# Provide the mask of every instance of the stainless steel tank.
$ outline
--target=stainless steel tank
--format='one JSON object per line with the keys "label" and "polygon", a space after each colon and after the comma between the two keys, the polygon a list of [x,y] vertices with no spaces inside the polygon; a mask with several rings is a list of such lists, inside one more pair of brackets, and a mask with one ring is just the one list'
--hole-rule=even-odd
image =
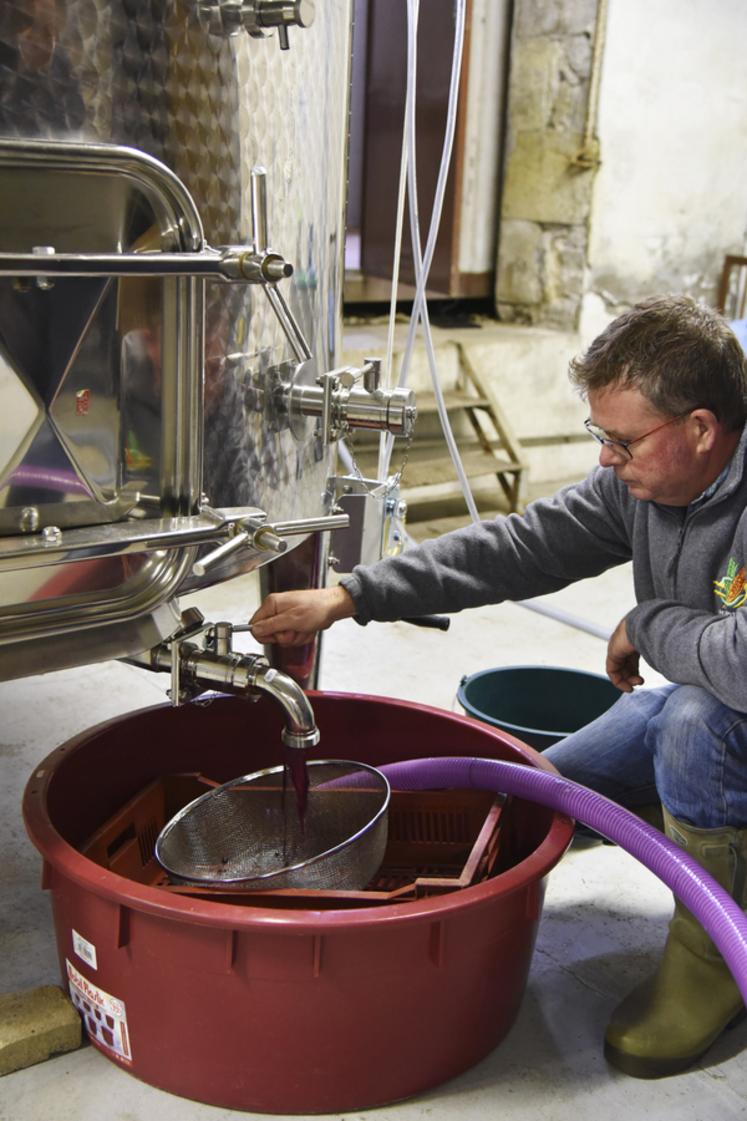
{"label": "stainless steel tank", "polygon": [[139,652],[183,630],[176,594],[274,561],[265,588],[324,583],[327,530],[343,524],[332,467],[335,438],[349,425],[409,433],[416,413],[409,394],[378,389],[375,363],[360,372],[335,369],[340,342],[351,0],[173,0],[71,0],[21,0],[0,11],[0,679]]}

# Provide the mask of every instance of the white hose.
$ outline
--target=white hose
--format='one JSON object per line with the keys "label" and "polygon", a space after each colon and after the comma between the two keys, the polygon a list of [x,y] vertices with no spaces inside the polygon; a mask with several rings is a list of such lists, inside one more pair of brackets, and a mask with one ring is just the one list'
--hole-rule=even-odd
{"label": "white hose", "polygon": [[[398,195],[391,297],[386,362],[385,368],[388,386],[393,382],[393,361],[396,312],[404,219],[405,192],[408,185],[410,165],[414,157],[414,128],[416,101],[417,52],[417,30],[419,18],[419,0],[408,0],[407,15],[407,56],[405,110],[403,124],[399,188]],[[383,432],[379,438],[378,479],[383,480],[387,478],[394,439]],[[402,370],[407,371],[408,360],[402,363],[398,384],[403,385]],[[415,321],[415,309],[413,305],[411,324]]]}
{"label": "white hose", "polygon": [[[408,0],[407,17],[407,71],[404,128],[398,199],[386,368],[391,383],[396,305],[404,210],[404,169],[406,165],[409,210],[416,289],[397,385],[406,386],[419,321],[423,326],[423,334],[430,375],[442,430],[467,508],[474,524],[481,520],[461,458],[449,419],[439,378],[426,297],[426,288],[439,230],[455,134],[464,39],[466,0],[455,0],[455,32],[445,134],[425,253],[421,245],[416,163],[416,134],[415,125],[419,0]],[[533,601],[517,601],[518,605],[605,640],[609,639],[611,632],[595,623]],[[383,481],[388,475],[393,447],[393,435],[382,434],[379,444],[378,478]]]}
{"label": "white hose", "polygon": [[[410,95],[408,87],[405,104],[402,139],[399,183],[397,201],[395,234],[387,346],[383,375],[384,386],[391,387],[393,380],[393,369],[394,341],[396,322],[396,310],[404,219],[404,208],[407,179],[408,150],[407,145],[407,117]],[[408,86],[410,70],[414,68],[414,62],[410,62],[408,42]],[[380,458],[378,478],[383,478],[382,469],[382,462]],[[380,439],[380,457],[383,444]]]}
{"label": "white hose", "polygon": [[[445,195],[456,127],[460,78],[464,39],[466,0],[455,0],[455,23],[454,42],[444,141],[432,208],[429,230],[424,254],[421,249],[416,168],[416,152],[414,98],[415,75],[408,77],[408,84],[412,83],[411,109],[408,120],[408,185],[410,189],[410,212],[414,262],[416,277],[416,290],[399,381],[400,388],[405,386],[419,318],[426,304],[425,292],[435,250]],[[414,39],[417,33],[417,26],[408,28],[408,34]],[[417,0],[408,0],[409,4],[417,7]]]}
{"label": "white hose", "polygon": [[[416,278],[416,291],[398,383],[401,388],[406,384],[418,323],[422,320],[430,372],[439,416],[451,457],[473,520],[479,518],[453,435],[439,382],[425,296],[425,292],[438,234],[455,134],[465,26],[465,0],[455,0],[455,34],[445,135],[428,236],[424,254],[421,247],[416,168],[415,123],[415,99],[417,63],[416,41],[419,0],[408,0],[408,60],[405,127],[408,162],[408,195],[414,266]],[[388,473],[394,439],[389,435],[381,440],[378,477],[385,478]]]}
{"label": "white hose", "polygon": [[[416,178],[414,86],[415,54],[412,55],[412,75],[410,71],[410,54],[408,50],[408,111],[406,115],[410,215],[417,286],[399,380],[400,387],[406,384],[418,321],[422,320],[425,345],[438,413],[447,445],[471,519],[475,524],[481,520],[451,427],[438,374],[425,291],[438,233],[455,130],[464,32],[464,0],[457,0],[454,47],[445,138],[426,250],[421,261],[420,228],[417,201],[418,196]],[[612,633],[610,629],[558,609],[531,601],[516,601],[520,606],[607,641]],[[390,435],[386,438],[387,452],[380,478],[386,477],[394,439]],[[408,22],[409,39],[416,38],[417,28]],[[417,11],[418,0],[409,0]]]}

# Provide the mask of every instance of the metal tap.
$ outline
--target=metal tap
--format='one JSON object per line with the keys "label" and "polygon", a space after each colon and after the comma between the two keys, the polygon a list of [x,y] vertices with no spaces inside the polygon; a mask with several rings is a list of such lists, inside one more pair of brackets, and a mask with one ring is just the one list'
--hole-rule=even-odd
{"label": "metal tap", "polygon": [[310,0],[198,0],[196,7],[199,20],[210,34],[222,36],[233,36],[245,29],[253,38],[263,38],[267,33],[267,29],[277,28],[280,48],[286,51],[289,47],[288,27],[308,28],[314,21],[314,3]]}
{"label": "metal tap", "polygon": [[282,743],[291,748],[306,749],[319,743],[320,734],[315,722],[313,711],[307,697],[299,685],[289,676],[271,666],[263,655],[243,655],[253,659],[251,669],[252,679],[251,684],[253,688],[266,692],[276,700],[284,710],[286,715],[286,724],[281,733]]}
{"label": "metal tap", "polygon": [[380,375],[381,361],[376,358],[367,358],[362,368],[344,367],[323,373],[316,378],[316,385],[303,384],[299,376],[303,369],[301,365],[291,383],[283,387],[281,399],[292,423],[300,417],[320,417],[320,436],[325,446],[344,435],[351,429],[366,429],[388,432],[396,436],[412,437],[417,416],[416,395],[407,388],[380,389]]}
{"label": "metal tap", "polygon": [[[124,659],[127,663],[155,671],[171,673],[170,697],[173,705],[177,706],[208,691],[215,690],[239,695],[257,701],[262,692],[272,696],[281,706],[285,714],[285,725],[281,732],[281,740],[285,746],[297,749],[307,749],[319,743],[320,735],[309,700],[299,685],[292,678],[271,666],[263,655],[235,652],[232,648],[232,635],[237,631],[248,630],[247,626],[235,626],[228,622],[206,623],[198,610],[192,608],[182,614],[182,626],[171,638],[148,651]],[[194,641],[201,638],[203,646]]]}

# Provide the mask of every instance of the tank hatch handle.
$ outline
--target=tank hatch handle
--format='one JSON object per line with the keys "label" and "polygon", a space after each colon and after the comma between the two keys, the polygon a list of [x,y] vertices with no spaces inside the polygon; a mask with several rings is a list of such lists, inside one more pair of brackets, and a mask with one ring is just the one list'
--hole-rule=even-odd
{"label": "tank hatch handle", "polygon": [[195,277],[242,284],[260,284],[298,362],[303,363],[311,358],[311,350],[289,306],[276,283],[293,275],[293,266],[279,253],[269,248],[267,231],[266,170],[256,165],[251,172],[251,190],[252,246],[232,245],[215,248],[206,245],[197,252],[166,252],[158,251],[111,253],[58,253],[53,246],[36,246],[31,253],[0,252],[0,275],[17,279],[34,278],[40,287],[50,288],[58,277]]}
{"label": "tank hatch handle", "polygon": [[[260,165],[256,165],[251,168],[250,179],[250,206],[252,229],[252,256],[259,260],[273,260],[280,256],[269,248],[269,240],[267,216],[267,182],[266,169]],[[275,284],[275,277],[267,275],[263,277],[262,288],[299,364],[311,359],[311,351],[302,331],[282,294]]]}
{"label": "tank hatch handle", "polygon": [[[256,554],[281,553],[285,550],[287,537],[344,528],[349,524],[348,515],[341,510],[329,515],[268,524],[266,512],[254,507],[212,508],[204,504],[196,515],[157,519],[131,517],[124,522],[65,530],[49,525],[37,533],[0,539],[0,572],[87,560],[102,556],[111,557],[164,549],[180,549],[219,544],[194,564],[195,575],[201,575],[234,551],[245,548]],[[136,507],[134,513],[142,512]]]}
{"label": "tank hatch handle", "polygon": [[349,525],[349,515],[340,511],[332,514],[315,518],[307,518],[269,524],[261,517],[252,516],[237,520],[229,526],[229,538],[193,564],[193,574],[200,578],[232,554],[244,549],[281,554],[288,548],[285,538],[345,528]]}

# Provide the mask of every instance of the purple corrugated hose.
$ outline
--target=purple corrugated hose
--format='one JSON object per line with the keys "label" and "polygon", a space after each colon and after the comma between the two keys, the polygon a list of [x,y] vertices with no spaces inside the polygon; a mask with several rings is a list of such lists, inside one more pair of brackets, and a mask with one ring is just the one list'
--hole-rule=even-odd
{"label": "purple corrugated hose", "polygon": [[515,795],[566,814],[611,840],[635,857],[667,885],[710,935],[726,962],[743,996],[747,1002],[747,918],[731,897],[701,866],[677,845],[627,810],[602,795],[562,777],[527,765],[479,758],[445,757],[412,760],[380,767],[394,789],[477,788]]}

